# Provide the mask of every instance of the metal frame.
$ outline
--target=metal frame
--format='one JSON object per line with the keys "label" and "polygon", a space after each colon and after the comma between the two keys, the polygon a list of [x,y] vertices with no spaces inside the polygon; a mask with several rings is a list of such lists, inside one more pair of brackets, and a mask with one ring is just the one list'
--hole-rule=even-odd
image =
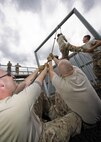
{"label": "metal frame", "polygon": [[37,51],[47,42],[49,38],[51,38],[52,35],[60,28],[61,28],[62,24],[63,25],[74,13],[82,23],[83,25],[84,23],[84,25],[96,39],[101,39],[101,36],[99,34],[88,22],[79,12],[75,7],[63,20],[59,23],[60,24],[56,26],[56,27],[48,36],[37,48],[34,52],[37,63],[38,67],[40,65],[37,54]]}
{"label": "metal frame", "polygon": [[[101,36],[99,34],[88,22],[79,12],[75,7],[63,20],[59,23],[60,24],[56,26],[56,27],[48,36],[38,47],[34,52],[36,60],[38,67],[40,64],[38,58],[37,52],[49,39],[49,37],[50,39],[52,35],[60,28],[61,28],[62,24],[63,25],[74,13],[82,23],[88,30],[95,38],[96,39],[101,39]],[[45,86],[46,89],[46,93],[48,91],[46,87]]]}

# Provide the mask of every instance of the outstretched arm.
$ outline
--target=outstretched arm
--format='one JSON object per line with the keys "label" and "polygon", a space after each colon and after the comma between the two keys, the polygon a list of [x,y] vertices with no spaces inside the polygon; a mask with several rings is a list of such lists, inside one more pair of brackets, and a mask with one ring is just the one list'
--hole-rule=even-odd
{"label": "outstretched arm", "polygon": [[37,82],[41,85],[42,85],[42,83],[46,75],[48,70],[46,66],[44,69],[35,80]]}
{"label": "outstretched arm", "polygon": [[85,52],[93,52],[94,50],[95,49],[99,46],[101,46],[101,40],[96,40],[95,44],[91,46],[91,47],[86,49]]}
{"label": "outstretched arm", "polygon": [[49,64],[49,73],[51,81],[54,75],[54,72],[52,64],[52,61],[50,61]]}
{"label": "outstretched arm", "polygon": [[[60,61],[61,60],[57,59],[54,55],[53,59],[56,64],[58,64]],[[51,64],[52,64],[52,63],[51,62]]]}
{"label": "outstretched arm", "polygon": [[17,94],[23,90],[24,88],[28,86],[33,82],[37,75],[39,70],[37,68],[32,74],[28,76],[25,80],[18,84],[18,85],[14,93]]}

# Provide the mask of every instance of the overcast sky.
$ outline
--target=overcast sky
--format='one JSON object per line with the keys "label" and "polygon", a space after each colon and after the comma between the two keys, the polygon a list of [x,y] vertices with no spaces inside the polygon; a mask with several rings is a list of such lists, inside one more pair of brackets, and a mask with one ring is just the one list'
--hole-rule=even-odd
{"label": "overcast sky", "polygon": [[[101,0],[0,0],[0,63],[3,64],[7,64],[8,61],[11,61],[14,66],[17,62],[23,66],[36,66],[36,62],[34,54],[35,49],[40,45],[43,41],[66,16],[75,7],[84,17],[96,30],[100,35],[101,29]],[[58,30],[57,33],[62,32],[67,38],[70,43],[77,45],[81,45],[82,43],[82,38],[85,34],[89,34],[92,35],[87,30],[77,18],[74,14],[61,28],[61,30]],[[51,50],[53,45],[55,34],[50,38],[50,39],[38,52],[39,59],[41,64],[45,62],[47,57]],[[57,43],[55,41],[54,54],[61,56],[60,52],[59,52]]]}

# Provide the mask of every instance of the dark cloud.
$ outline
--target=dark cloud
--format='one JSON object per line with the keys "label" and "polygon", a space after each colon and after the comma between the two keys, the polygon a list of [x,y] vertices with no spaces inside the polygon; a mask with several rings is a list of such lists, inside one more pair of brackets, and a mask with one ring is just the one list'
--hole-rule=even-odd
{"label": "dark cloud", "polygon": [[71,11],[73,7],[75,0],[62,0],[62,1],[67,8],[69,12],[70,11]]}
{"label": "dark cloud", "polygon": [[[98,2],[99,4],[100,0],[95,0],[97,1],[93,0],[82,0],[82,5],[84,9],[85,12],[87,12],[91,9],[96,5],[97,5]],[[71,9],[75,7],[75,2],[78,2],[80,0],[62,0],[62,1],[65,5],[69,11],[73,10]]]}
{"label": "dark cloud", "polygon": [[88,12],[89,10],[93,8],[93,7],[97,1],[93,0],[90,1],[86,0],[81,1],[84,3],[82,4],[84,8],[84,10]]}
{"label": "dark cloud", "polygon": [[7,0],[0,0],[0,3],[4,4],[6,1]]}
{"label": "dark cloud", "polygon": [[[40,2],[43,0],[13,0],[9,1],[9,4],[10,3],[15,4],[19,10],[22,10],[27,11],[25,10],[30,11],[39,12],[41,8],[42,3]],[[4,4],[8,3],[8,1],[9,0],[0,0],[1,5],[2,4]]]}
{"label": "dark cloud", "polygon": [[39,12],[41,8],[41,0],[12,0],[13,3],[17,4],[17,7],[21,10],[25,10],[26,11],[27,10],[32,11]]}

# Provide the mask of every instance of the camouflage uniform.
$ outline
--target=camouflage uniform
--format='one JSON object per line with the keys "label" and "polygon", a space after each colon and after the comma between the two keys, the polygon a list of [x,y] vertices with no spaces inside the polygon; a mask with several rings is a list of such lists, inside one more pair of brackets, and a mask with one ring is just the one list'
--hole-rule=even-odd
{"label": "camouflage uniform", "polygon": [[92,58],[93,58],[93,69],[96,76],[100,81],[101,79],[101,52],[97,52],[99,53],[94,54]]}
{"label": "camouflage uniform", "polygon": [[48,112],[48,111],[50,107],[50,103],[48,99],[44,93],[45,92],[42,92],[39,97],[35,104],[34,105],[32,111],[34,111],[39,118],[40,118],[40,120],[44,122],[45,120],[46,122],[46,118],[44,117],[43,119],[43,114],[45,116]]}
{"label": "camouflage uniform", "polygon": [[[76,113],[72,112],[70,108],[65,104],[63,99],[61,98],[60,94],[56,93],[57,94],[50,96],[48,99],[43,92],[42,92],[36,103],[35,103],[33,111],[38,115],[41,121],[43,126],[42,131],[39,142],[68,142],[70,138],[71,137],[75,135],[80,133],[81,129],[81,125],[82,121],[81,119]],[[47,113],[49,110],[49,116],[51,119],[51,121],[47,120],[46,121],[43,117],[43,113]],[[51,107],[50,105],[51,103]],[[50,122],[47,122],[48,121]]]}
{"label": "camouflage uniform", "polygon": [[[94,73],[99,80],[101,80],[101,46],[96,47],[93,51],[93,52],[89,53],[89,54],[92,58],[93,64],[93,69]],[[86,43],[82,46],[81,47],[81,48],[85,49],[89,48],[88,49],[92,46],[96,44],[96,40],[94,39],[92,40],[91,40]]]}
{"label": "camouflage uniform", "polygon": [[82,121],[81,119],[76,113],[72,112],[70,108],[65,104],[63,99],[61,98],[60,94],[56,93],[56,95],[51,97],[50,96],[51,107],[49,111],[49,116],[51,119],[52,120],[46,123],[43,123],[43,131],[40,138],[39,142],[68,142],[71,136],[73,136],[79,133],[80,133],[81,129],[81,125]]}
{"label": "camouflage uniform", "polygon": [[19,73],[19,67],[21,67],[18,62],[15,66],[15,70],[18,75]]}
{"label": "camouflage uniform", "polygon": [[7,72],[10,73],[11,73],[12,62],[11,64],[10,60],[7,64]]}
{"label": "camouflage uniform", "polygon": [[54,99],[54,101],[55,102],[51,103],[51,106],[49,112],[49,116],[51,119],[52,120],[56,119],[57,118],[61,117],[69,113],[70,111],[71,113],[71,109],[69,108],[61,97],[59,93],[56,93],[54,97],[53,95]]}
{"label": "camouflage uniform", "polygon": [[81,121],[82,123],[81,119],[76,113],[72,112],[64,116],[51,121],[43,124],[43,129],[39,142],[68,142],[70,138],[71,137],[75,135],[80,133],[81,131]]}
{"label": "camouflage uniform", "polygon": [[69,51],[74,52],[81,52],[84,50],[80,47],[79,47],[72,45],[66,40],[65,36],[61,34],[57,39],[57,40],[59,47],[60,51],[62,54],[62,58],[65,59],[63,58],[69,59],[68,54],[69,56]]}

